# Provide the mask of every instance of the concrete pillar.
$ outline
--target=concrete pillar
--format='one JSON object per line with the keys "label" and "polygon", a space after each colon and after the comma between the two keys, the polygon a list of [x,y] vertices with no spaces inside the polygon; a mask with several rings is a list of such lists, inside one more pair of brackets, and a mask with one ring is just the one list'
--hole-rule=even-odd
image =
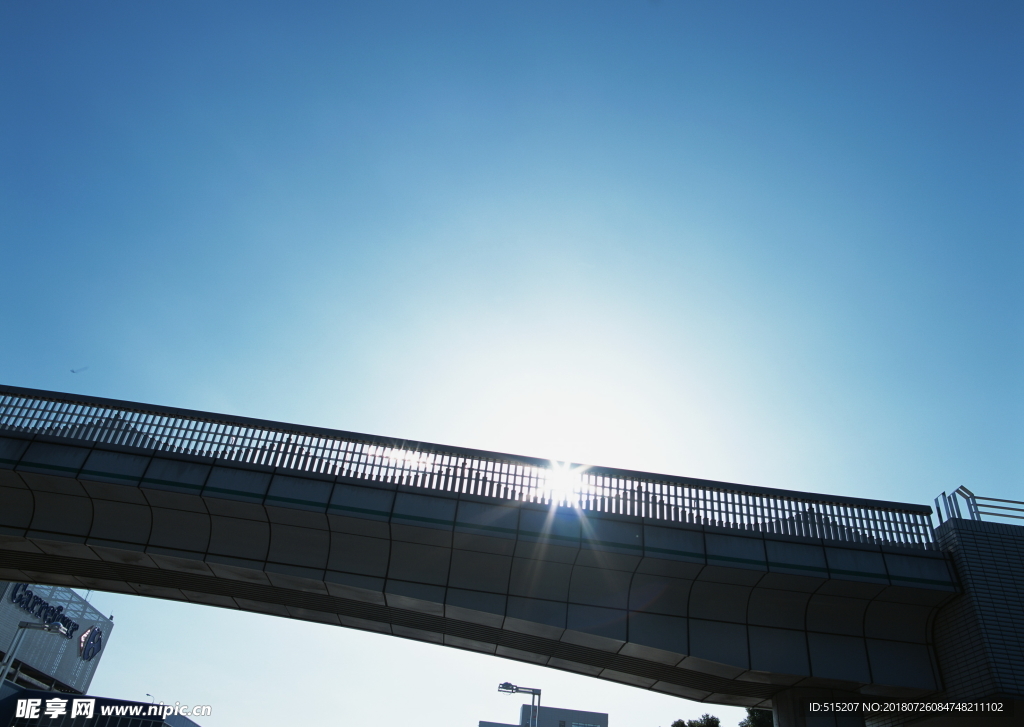
{"label": "concrete pillar", "polygon": [[774,707],[774,718],[776,727],[865,727],[864,715],[861,711],[845,712],[828,710],[822,706],[846,703],[860,703],[863,699],[863,695],[833,690],[794,688],[777,693],[773,698]]}

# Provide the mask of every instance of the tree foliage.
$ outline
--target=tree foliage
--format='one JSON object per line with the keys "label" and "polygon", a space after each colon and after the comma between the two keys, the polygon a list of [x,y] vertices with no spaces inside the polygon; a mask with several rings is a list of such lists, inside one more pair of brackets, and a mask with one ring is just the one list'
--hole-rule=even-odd
{"label": "tree foliage", "polygon": [[704,714],[701,718],[694,720],[677,720],[673,722],[671,727],[721,727],[720,719],[709,714]]}
{"label": "tree foliage", "polygon": [[747,717],[739,723],[739,727],[774,727],[774,720],[772,711],[770,710],[747,708]]}
{"label": "tree foliage", "polygon": [[[774,727],[774,718],[771,710],[747,708],[747,716],[739,723],[739,727]],[[685,720],[680,719],[673,722],[671,727],[721,727],[721,723],[719,718],[709,714],[704,714],[698,719]]]}

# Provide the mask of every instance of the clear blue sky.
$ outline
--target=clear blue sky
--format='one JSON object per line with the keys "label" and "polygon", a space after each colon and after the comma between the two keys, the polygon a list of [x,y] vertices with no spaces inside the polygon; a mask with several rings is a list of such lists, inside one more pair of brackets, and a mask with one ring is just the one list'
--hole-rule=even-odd
{"label": "clear blue sky", "polygon": [[[964,483],[981,494],[1021,498],[1024,466],[1024,5],[1018,2],[782,3],[659,0],[384,3],[17,2],[1,0],[0,31],[0,382],[758,485],[921,502]],[[389,654],[439,685],[393,695],[360,673],[331,687],[340,701],[371,697],[392,710],[381,724],[472,725],[479,719],[511,720],[516,709],[489,685],[514,675],[560,685],[550,704],[612,709],[613,727],[659,727],[702,708],[668,698],[440,648],[259,617],[100,595],[121,615],[96,688],[129,697],[160,689],[184,702],[230,673],[232,688],[212,691],[213,727],[236,725],[226,705],[267,692],[266,675],[286,658],[309,659],[325,676],[366,653]],[[149,643],[141,624],[158,617],[163,631],[210,641],[196,657]],[[229,617],[257,634],[266,655],[246,657],[223,625]],[[485,674],[487,694],[478,699],[461,682]],[[309,638],[308,653],[282,642],[286,633]],[[298,679],[279,683],[278,698],[298,694]]]}

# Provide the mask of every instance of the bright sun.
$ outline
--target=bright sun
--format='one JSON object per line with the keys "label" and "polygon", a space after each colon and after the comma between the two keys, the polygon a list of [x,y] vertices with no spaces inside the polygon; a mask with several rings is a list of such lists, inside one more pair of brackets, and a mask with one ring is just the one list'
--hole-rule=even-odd
{"label": "bright sun", "polygon": [[570,464],[553,461],[546,474],[546,482],[553,504],[571,504],[576,502],[583,483],[579,476],[581,468],[574,469]]}

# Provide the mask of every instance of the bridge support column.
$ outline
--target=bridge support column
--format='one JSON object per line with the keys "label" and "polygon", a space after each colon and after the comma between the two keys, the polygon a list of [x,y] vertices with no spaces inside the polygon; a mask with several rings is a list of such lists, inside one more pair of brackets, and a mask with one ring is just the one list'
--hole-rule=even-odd
{"label": "bridge support column", "polygon": [[834,690],[796,688],[779,692],[773,697],[774,709],[774,718],[776,727],[865,727],[864,714],[860,711],[835,711],[833,704],[858,703],[863,699],[862,695]]}

